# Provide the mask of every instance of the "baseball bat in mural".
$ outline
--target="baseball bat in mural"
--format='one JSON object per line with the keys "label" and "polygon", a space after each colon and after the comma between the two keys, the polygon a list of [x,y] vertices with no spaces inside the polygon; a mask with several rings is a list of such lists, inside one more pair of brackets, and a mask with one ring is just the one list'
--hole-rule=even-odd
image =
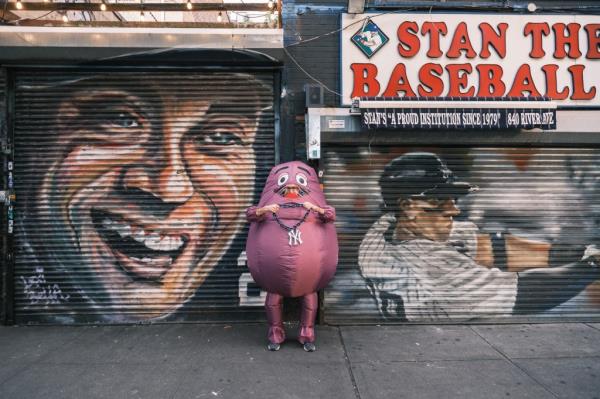
{"label": "baseball bat in mural", "polygon": [[298,339],[307,351],[315,350],[314,323],[318,306],[317,291],[324,288],[332,278],[336,270],[338,259],[338,247],[336,231],[333,222],[335,218],[335,209],[327,204],[315,172],[312,168],[298,161],[276,165],[269,174],[258,205],[247,208],[247,219],[251,222],[246,249],[248,260],[248,267],[255,281],[268,292],[265,305],[269,324],[268,340],[270,350],[278,350],[285,337],[282,321],[282,297],[302,297],[302,312]]}
{"label": "baseball bat in mural", "polygon": [[[551,267],[548,263],[551,245],[523,238],[523,231],[520,238],[515,226],[532,230],[541,226],[524,216],[529,212],[522,212],[519,223],[514,223],[519,207],[527,203],[522,194],[514,195],[517,184],[507,181],[503,196],[493,200],[485,193],[472,205],[472,220],[460,220],[459,200],[477,192],[478,186],[458,179],[437,154],[426,152],[408,152],[394,159],[386,165],[379,179],[384,212],[371,226],[363,237],[358,254],[359,267],[383,318],[414,321],[424,320],[469,319],[539,313],[550,310],[581,293],[587,286],[600,278],[600,269],[597,264],[599,250],[593,245],[588,245],[572,262]],[[559,202],[559,174],[554,174],[555,186],[543,185],[535,200],[541,207],[547,197]],[[500,231],[513,233],[504,238],[500,232],[491,235],[481,234],[473,220],[490,225],[504,223]],[[492,201],[502,202],[503,210],[492,208]],[[550,225],[550,231],[560,230],[560,224]],[[550,206],[544,211],[549,219],[553,210]],[[529,186],[531,196],[534,192],[533,182]],[[566,201],[573,206],[577,203],[572,199]]]}

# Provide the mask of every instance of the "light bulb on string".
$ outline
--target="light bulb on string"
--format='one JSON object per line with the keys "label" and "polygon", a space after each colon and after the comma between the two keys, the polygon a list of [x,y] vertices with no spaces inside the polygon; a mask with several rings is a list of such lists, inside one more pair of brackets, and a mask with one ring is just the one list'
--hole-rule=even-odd
{"label": "light bulb on string", "polygon": [[219,23],[222,22],[222,13],[220,10],[217,17],[217,20]]}
{"label": "light bulb on string", "polygon": [[188,0],[186,6],[188,10],[192,10],[193,6],[191,2],[191,0]]}
{"label": "light bulb on string", "polygon": [[274,7],[274,2],[271,0],[269,0],[268,4],[268,8],[271,9]]}
{"label": "light bulb on string", "polygon": [[103,1],[100,6],[100,10],[102,11],[106,11],[107,9],[107,7],[105,3]]}
{"label": "light bulb on string", "polygon": [[64,23],[68,23],[69,21],[69,19],[66,13],[62,15],[62,20]]}
{"label": "light bulb on string", "polygon": [[20,2],[22,1],[17,1],[16,4],[16,8],[19,10],[21,10],[23,7],[22,3]]}

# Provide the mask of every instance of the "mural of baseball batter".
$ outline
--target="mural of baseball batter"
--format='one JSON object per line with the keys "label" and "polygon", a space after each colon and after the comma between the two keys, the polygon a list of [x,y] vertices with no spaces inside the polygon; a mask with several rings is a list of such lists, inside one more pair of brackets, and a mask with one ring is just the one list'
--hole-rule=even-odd
{"label": "mural of baseball batter", "polygon": [[[356,255],[358,271],[370,293],[380,318],[392,321],[465,320],[531,315],[571,314],[600,314],[599,291],[593,283],[600,279],[600,268],[596,263],[600,252],[594,244],[598,235],[597,191],[600,186],[600,175],[597,167],[598,151],[592,150],[543,149],[399,149],[364,154],[371,167],[369,172],[359,172],[357,157],[345,159],[347,174],[371,174],[370,188],[354,191],[355,211],[351,217],[338,203],[338,220],[352,217],[354,226],[360,218],[369,218]],[[343,196],[332,181],[362,181],[361,177],[330,177],[329,188]],[[342,222],[338,229],[341,244],[355,239]],[[378,200],[369,195],[371,187],[381,193]],[[350,277],[337,276],[340,285]],[[380,210],[376,211],[375,201],[381,202]]]}
{"label": "mural of baseball batter", "polygon": [[[272,163],[272,109],[273,89],[268,76],[221,72],[179,74],[118,72],[109,74],[52,74],[33,85],[25,77],[18,82],[17,108],[22,112],[16,123],[17,153],[21,156],[18,166],[19,200],[16,235],[19,252],[16,272],[17,316],[27,321],[29,312],[42,313],[44,321],[65,322],[130,322],[170,316],[188,305],[187,313],[202,313],[202,290],[227,261],[234,264],[243,242],[244,210],[253,202],[257,180],[263,179]],[[230,293],[237,303],[237,279],[226,273],[207,295],[214,309],[218,297],[222,305]],[[270,156],[265,157],[264,149],[270,144]],[[258,157],[256,147],[263,146],[263,154]]]}

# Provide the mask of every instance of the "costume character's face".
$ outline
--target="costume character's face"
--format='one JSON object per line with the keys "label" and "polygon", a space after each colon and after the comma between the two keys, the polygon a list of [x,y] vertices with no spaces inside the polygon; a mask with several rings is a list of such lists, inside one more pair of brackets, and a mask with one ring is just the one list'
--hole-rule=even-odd
{"label": "costume character's face", "polygon": [[325,199],[314,169],[299,161],[295,161],[277,165],[271,170],[261,196],[260,206],[275,203],[279,204],[287,201],[291,201],[301,203],[308,201],[312,202],[316,205],[325,205]]}
{"label": "costume character's face", "polygon": [[232,114],[232,97],[217,83],[204,82],[203,88],[192,85],[185,90],[197,90],[197,94],[175,94],[174,90],[151,79],[126,77],[132,83],[113,88],[100,84],[76,88],[59,104],[57,140],[64,144],[64,152],[53,159],[35,198],[39,218],[51,218],[57,244],[42,248],[67,269],[71,267],[85,268],[90,289],[84,294],[96,302],[113,304],[116,312],[127,312],[128,307],[147,309],[146,318],[171,312],[192,296],[220,260],[243,225],[240,211],[250,205],[254,186],[255,158],[253,148],[258,124],[259,106],[250,103],[247,109]]}
{"label": "costume character's face", "polygon": [[399,199],[399,205],[403,215],[401,221],[402,227],[410,232],[416,238],[424,238],[434,241],[443,242],[447,240],[452,229],[453,222],[453,218],[461,213],[457,207],[454,199],[450,198],[440,199]]}

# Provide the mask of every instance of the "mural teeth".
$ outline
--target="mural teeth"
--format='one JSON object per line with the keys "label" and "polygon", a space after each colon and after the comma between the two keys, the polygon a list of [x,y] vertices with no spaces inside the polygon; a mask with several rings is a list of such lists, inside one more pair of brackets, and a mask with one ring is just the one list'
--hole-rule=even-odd
{"label": "mural teeth", "polygon": [[118,233],[121,237],[125,238],[131,236],[131,225],[124,223],[115,221],[108,218],[106,218],[101,222],[105,228]]}
{"label": "mural teeth", "polygon": [[133,260],[139,262],[144,263],[148,265],[155,266],[170,266],[172,263],[172,259],[169,258],[168,260],[162,259],[157,259],[149,257],[144,257],[140,259],[141,258],[132,257]]}
{"label": "mural teeth", "polygon": [[139,229],[133,231],[132,236],[132,238],[136,241],[140,243],[144,243],[146,235],[145,231],[143,229],[139,228]]}
{"label": "mural teeth", "polygon": [[171,250],[175,250],[179,249],[183,245],[184,241],[181,237],[171,237],[171,240],[173,247]]}
{"label": "mural teeth", "polygon": [[181,238],[177,237],[173,237],[165,236],[161,241],[160,245],[162,251],[171,251],[178,250],[181,246],[183,244],[183,240]]}
{"label": "mural teeth", "polygon": [[127,224],[117,224],[116,229],[117,233],[123,238],[129,237],[131,234],[131,226]]}
{"label": "mural teeth", "polygon": [[157,233],[152,233],[145,239],[144,244],[149,248],[155,250],[161,250],[161,239],[159,234]]}
{"label": "mural teeth", "polygon": [[160,251],[168,251],[170,246],[170,238],[167,236],[165,236],[161,238],[161,239],[158,246]]}

